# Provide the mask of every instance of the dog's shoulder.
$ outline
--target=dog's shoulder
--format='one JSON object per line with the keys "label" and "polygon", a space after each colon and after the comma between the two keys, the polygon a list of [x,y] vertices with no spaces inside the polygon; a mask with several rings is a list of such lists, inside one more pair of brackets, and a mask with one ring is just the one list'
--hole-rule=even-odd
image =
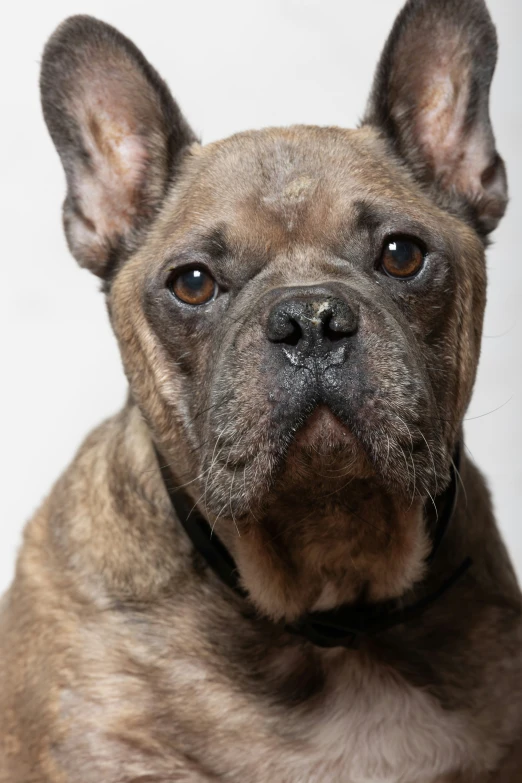
{"label": "dog's shoulder", "polygon": [[68,645],[67,596],[58,597],[50,586],[46,573],[48,564],[41,562],[27,541],[33,536],[38,539],[45,528],[45,509],[41,510],[34,518],[26,530],[25,543],[18,565],[16,578],[0,604],[0,783],[24,781],[60,781],[59,776],[54,775],[49,749],[58,738],[55,732],[61,673],[65,669],[64,653]]}

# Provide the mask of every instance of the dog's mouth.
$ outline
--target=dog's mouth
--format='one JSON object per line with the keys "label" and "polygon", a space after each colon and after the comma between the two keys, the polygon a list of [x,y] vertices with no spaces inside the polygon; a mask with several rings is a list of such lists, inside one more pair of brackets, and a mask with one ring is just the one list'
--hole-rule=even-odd
{"label": "dog's mouth", "polygon": [[[397,325],[395,341],[389,335],[378,342],[383,333],[362,313],[368,322],[345,348],[348,356],[341,364],[332,363],[332,341],[327,342],[329,364],[321,369],[317,361],[312,371],[305,361],[307,354],[291,344],[267,343],[255,362],[244,358],[259,355],[258,332],[246,329],[232,346],[224,345],[222,361],[216,367],[214,391],[204,402],[209,416],[200,433],[203,449],[199,471],[205,478],[203,493],[206,508],[216,515],[224,514],[237,518],[263,514],[265,507],[287,495],[313,504],[319,496],[333,498],[337,503],[356,488],[344,486],[351,480],[369,482],[374,491],[384,491],[412,504],[416,499],[436,494],[445,479],[446,447],[437,424],[435,401],[421,357]],[[286,349],[296,362],[286,361]]]}
{"label": "dog's mouth", "polygon": [[315,461],[320,462],[321,466],[328,466],[330,462],[334,463],[337,469],[346,476],[365,478],[374,474],[374,470],[368,458],[363,445],[350,427],[333,413],[328,406],[322,404],[317,406],[296,433],[286,455],[285,460],[287,467],[294,460],[306,460],[311,467]]}
{"label": "dog's mouth", "polygon": [[348,423],[335,414],[327,404],[320,402],[310,412],[302,413],[295,425],[272,429],[260,425],[259,432],[252,428],[250,441],[239,435],[236,440],[226,441],[224,435],[216,441],[200,473],[206,477],[201,492],[205,509],[216,515],[238,519],[262,514],[266,506],[279,497],[289,496],[296,497],[296,504],[316,504],[318,499],[329,497],[333,503],[344,494],[352,481],[370,481],[378,484],[384,481],[368,453],[366,443]]}
{"label": "dog's mouth", "polygon": [[316,450],[320,452],[328,453],[331,448],[340,446],[347,449],[356,449],[358,445],[357,439],[348,427],[325,405],[319,405],[307,419],[295,435],[294,442],[297,447]]}

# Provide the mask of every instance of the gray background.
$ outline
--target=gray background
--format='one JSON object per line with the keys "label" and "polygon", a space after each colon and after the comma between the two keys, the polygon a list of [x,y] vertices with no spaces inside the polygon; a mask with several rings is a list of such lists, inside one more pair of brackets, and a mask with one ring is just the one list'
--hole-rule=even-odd
{"label": "gray background", "polygon": [[[65,184],[62,171],[41,117],[37,85],[40,55],[46,38],[63,18],[73,13],[90,13],[115,25],[135,41],[168,82],[195,130],[207,142],[249,127],[305,123],[353,126],[361,115],[378,55],[402,1],[396,0],[223,0],[123,2],[104,0],[15,3],[3,9],[0,36],[1,121],[0,125],[1,305],[2,374],[1,393],[0,592],[11,580],[23,525],[41,501],[86,434],[98,422],[118,409],[125,396],[125,382],[98,282],[69,257],[59,219]],[[506,158],[511,188],[511,205],[489,252],[489,297],[479,377],[466,424],[467,446],[489,479],[502,532],[522,575],[522,538],[518,508],[522,478],[521,446],[522,439],[520,346],[522,335],[522,270],[520,246],[522,215],[522,142],[521,37],[522,5],[519,0],[488,0],[499,33],[500,57],[492,93],[492,114],[500,152]]]}

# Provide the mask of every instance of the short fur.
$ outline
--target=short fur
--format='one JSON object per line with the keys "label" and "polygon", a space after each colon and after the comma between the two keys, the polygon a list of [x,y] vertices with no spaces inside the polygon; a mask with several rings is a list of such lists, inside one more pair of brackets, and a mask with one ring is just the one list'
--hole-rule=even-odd
{"label": "short fur", "polygon": [[[58,27],[44,51],[41,82],[44,116],[68,177],[63,219],[70,248],[79,262],[101,277],[129,383],[129,398],[123,410],[92,433],[26,529],[13,585],[0,603],[0,783],[155,783],[226,780],[232,783],[483,783],[520,781],[522,761],[522,606],[519,588],[494,520],[484,480],[463,449],[457,509],[436,559],[427,565],[437,497],[446,485],[478,364],[486,291],[485,246],[507,203],[506,176],[489,120],[488,98],[496,57],[496,34],[483,0],[408,0],[381,57],[364,121],[357,130],[300,126],[243,133],[201,148],[163,82],[135,46],[113,28],[89,17],[73,17]],[[432,592],[469,555],[472,569],[417,620],[364,640],[358,650],[323,650],[285,632],[284,621],[344,603],[396,599],[398,607]],[[227,589],[194,551],[169,504],[153,448],[159,447],[175,479],[205,514],[237,561],[247,601]],[[390,236],[413,237],[426,254],[418,276],[403,281],[385,275],[379,261],[383,246]],[[218,282],[219,294],[198,308],[182,303],[172,292],[172,278],[195,263]]]}

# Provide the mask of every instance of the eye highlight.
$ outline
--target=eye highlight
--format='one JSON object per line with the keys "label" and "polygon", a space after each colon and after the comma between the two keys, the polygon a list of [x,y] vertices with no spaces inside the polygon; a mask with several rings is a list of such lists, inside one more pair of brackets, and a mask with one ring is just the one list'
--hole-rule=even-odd
{"label": "eye highlight", "polygon": [[168,281],[168,287],[175,297],[182,302],[189,305],[196,306],[205,304],[212,300],[217,292],[217,285],[214,279],[204,268],[197,266],[193,266],[172,274]]}
{"label": "eye highlight", "polygon": [[403,279],[414,277],[421,269],[424,263],[425,253],[423,249],[414,241],[406,238],[392,237],[386,241],[380,259],[380,265],[385,273],[391,277]]}

